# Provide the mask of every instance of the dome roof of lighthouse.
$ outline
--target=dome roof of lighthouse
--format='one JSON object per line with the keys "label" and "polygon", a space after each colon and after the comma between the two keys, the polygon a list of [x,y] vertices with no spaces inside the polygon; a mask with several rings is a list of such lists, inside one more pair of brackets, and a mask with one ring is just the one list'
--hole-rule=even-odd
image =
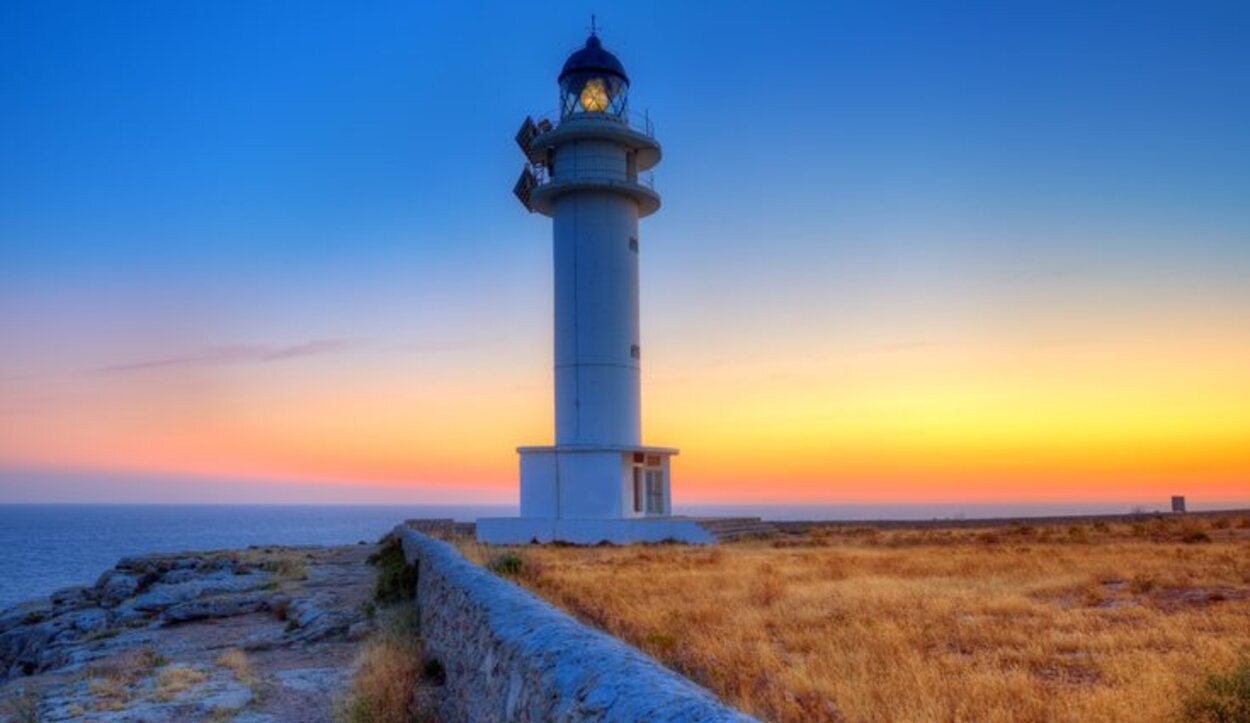
{"label": "dome roof of lighthouse", "polygon": [[616,56],[604,49],[600,40],[597,35],[592,34],[588,38],[584,47],[572,53],[565,63],[559,77],[559,81],[563,81],[570,74],[582,72],[592,72],[617,75],[628,83],[629,79],[622,64]]}

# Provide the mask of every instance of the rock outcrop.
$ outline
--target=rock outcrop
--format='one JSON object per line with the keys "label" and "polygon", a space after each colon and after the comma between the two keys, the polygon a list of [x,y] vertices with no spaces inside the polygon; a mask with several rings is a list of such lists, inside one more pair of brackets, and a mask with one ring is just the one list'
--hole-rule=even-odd
{"label": "rock outcrop", "polygon": [[169,721],[240,715],[239,720],[330,720],[332,696],[348,682],[357,643],[371,631],[373,572],[364,562],[375,547],[360,545],[340,548],[273,547],[201,553],[145,555],[123,559],[91,585],[56,590],[47,600],[22,604],[0,612],[0,721],[8,715],[46,720],[83,720]]}

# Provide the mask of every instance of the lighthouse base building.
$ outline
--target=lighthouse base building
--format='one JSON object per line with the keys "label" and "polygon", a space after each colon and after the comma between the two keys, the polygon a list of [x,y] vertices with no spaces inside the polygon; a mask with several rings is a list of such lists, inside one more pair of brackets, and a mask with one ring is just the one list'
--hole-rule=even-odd
{"label": "lighthouse base building", "polygon": [[592,32],[584,47],[571,54],[559,75],[560,109],[553,119],[526,118],[516,139],[528,161],[513,191],[528,211],[550,217],[553,221],[555,445],[520,447],[520,517],[478,519],[478,541],[500,544],[560,541],[585,544],[675,540],[696,543],[715,542],[704,521],[671,516],[671,460],[678,450],[641,443],[639,283],[639,219],[656,212],[661,204],[648,172],[660,162],[661,150],[648,118],[630,115],[628,104],[629,80],[621,63]]}
{"label": "lighthouse base building", "polygon": [[582,544],[678,541],[692,543],[714,543],[717,539],[701,520],[671,516],[670,458],[677,453],[676,449],[652,447],[557,446],[520,448],[520,518],[482,518],[477,521],[478,541],[495,544],[519,544],[557,541]]}

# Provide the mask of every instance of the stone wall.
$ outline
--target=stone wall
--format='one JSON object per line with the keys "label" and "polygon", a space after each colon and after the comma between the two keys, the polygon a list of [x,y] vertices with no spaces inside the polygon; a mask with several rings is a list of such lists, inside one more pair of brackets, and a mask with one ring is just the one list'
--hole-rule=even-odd
{"label": "stone wall", "polygon": [[711,694],[617,639],[583,625],[527,591],[465,560],[452,546],[403,526],[396,528],[408,560],[418,566],[417,600],[426,653],[442,663],[446,676],[444,719],[452,721],[678,721],[689,722],[752,721],[749,717],[718,702]]}

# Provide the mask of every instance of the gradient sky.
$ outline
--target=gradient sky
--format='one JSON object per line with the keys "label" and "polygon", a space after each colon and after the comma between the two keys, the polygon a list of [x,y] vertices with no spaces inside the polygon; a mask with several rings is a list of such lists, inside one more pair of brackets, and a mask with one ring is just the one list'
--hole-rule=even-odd
{"label": "gradient sky", "polygon": [[555,109],[557,71],[598,11],[604,40],[630,70],[634,110],[649,109],[666,152],[655,179],[666,205],[642,224],[644,431],[649,443],[677,446],[676,502],[1141,501],[1183,492],[1193,500],[1250,501],[1250,4],[1242,2],[738,3],[581,3],[49,2],[0,3],[0,501],[515,501],[517,444],[549,443],[552,433],[550,220],[526,214],[509,192],[523,161],[511,138],[525,115]]}

